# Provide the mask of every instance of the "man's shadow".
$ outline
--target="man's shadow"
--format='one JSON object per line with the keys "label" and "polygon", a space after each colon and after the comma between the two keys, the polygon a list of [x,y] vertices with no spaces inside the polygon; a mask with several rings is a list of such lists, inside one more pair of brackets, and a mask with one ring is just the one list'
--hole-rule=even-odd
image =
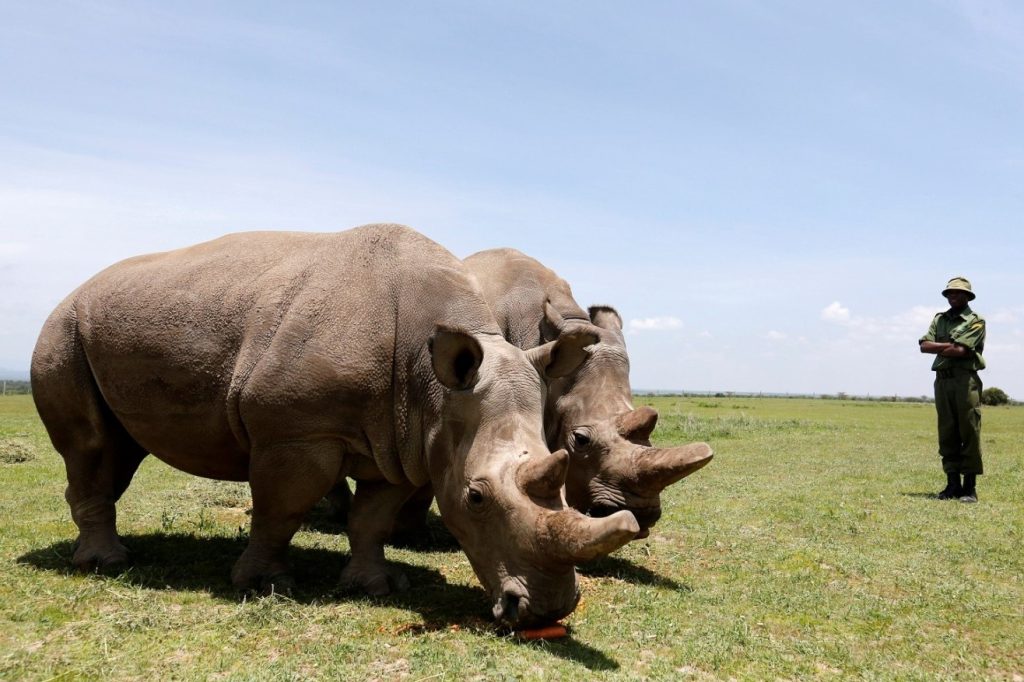
{"label": "man's shadow", "polygon": [[938,501],[943,501],[938,499],[936,492],[903,491],[900,494],[906,497],[916,498],[921,499],[928,499]]}
{"label": "man's shadow", "polygon": [[[454,628],[484,635],[496,632],[486,608],[488,598],[482,588],[450,584],[439,571],[402,562],[391,562],[405,572],[412,586],[409,590],[382,597],[371,597],[338,587],[338,578],[349,557],[333,550],[292,546],[288,552],[296,587],[289,597],[297,603],[311,605],[327,602],[366,601],[368,609],[377,604],[396,607],[420,614],[424,623],[402,627],[401,632],[426,632]],[[242,597],[229,580],[231,568],[246,546],[247,538],[205,537],[175,533],[148,533],[122,536],[122,541],[132,551],[133,563],[122,570],[97,576],[146,589],[163,591],[169,588],[182,591],[204,592],[221,601],[238,602]],[[505,632],[524,646],[539,647],[555,656],[575,661],[592,670],[619,669],[619,664],[600,651],[570,637],[549,642],[524,642]],[[25,553],[16,559],[17,563],[68,576],[76,573],[70,562],[75,547],[71,541],[62,541]]]}

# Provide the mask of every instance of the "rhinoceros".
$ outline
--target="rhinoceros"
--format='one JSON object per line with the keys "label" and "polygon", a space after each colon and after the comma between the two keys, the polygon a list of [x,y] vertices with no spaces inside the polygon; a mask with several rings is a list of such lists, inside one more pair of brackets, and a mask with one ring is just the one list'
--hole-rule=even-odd
{"label": "rhinoceros", "polygon": [[589,357],[577,370],[549,382],[544,422],[548,447],[568,449],[570,461],[565,493],[569,505],[594,517],[608,516],[626,508],[634,514],[641,528],[637,538],[646,537],[661,515],[660,491],[709,463],[714,453],[706,442],[668,448],[653,448],[649,438],[657,423],[658,411],[648,406],[633,408],[628,361],[620,315],[610,306],[593,306],[585,313],[573,298],[570,286],[551,269],[515,249],[503,248],[477,252],[462,261],[477,279],[505,338],[520,349],[538,348],[565,333],[594,333],[599,341],[587,349]]}
{"label": "rhinoceros", "polygon": [[491,600],[497,622],[520,628],[563,617],[574,609],[580,596],[574,564],[626,544],[640,529],[630,511],[594,520],[564,506],[562,487],[568,465],[568,453],[549,451],[542,434],[543,381],[574,371],[594,337],[585,331],[525,352],[504,340],[474,280],[456,258],[431,240],[402,225],[370,225],[338,233],[238,233],[180,250],[131,258],[100,272],[61,302],[45,323],[32,358],[33,395],[41,418],[67,469],[66,497],[79,534],[72,562],[81,569],[116,564],[129,557],[115,529],[115,505],[147,453],[185,472],[215,479],[248,481],[253,495],[249,544],[232,569],[232,581],[241,588],[264,589],[289,585],[286,549],[309,509],[338,481],[350,476],[359,483],[349,518],[351,557],[341,574],[344,581],[381,595],[408,583],[384,558],[383,545],[396,512],[414,490],[429,484],[436,493],[442,518],[461,545]]}

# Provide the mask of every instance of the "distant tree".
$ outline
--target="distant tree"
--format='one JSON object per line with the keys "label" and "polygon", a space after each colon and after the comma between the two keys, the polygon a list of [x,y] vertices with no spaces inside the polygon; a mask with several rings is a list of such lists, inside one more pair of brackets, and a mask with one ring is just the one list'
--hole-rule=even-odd
{"label": "distant tree", "polygon": [[1009,396],[1001,389],[997,387],[990,387],[983,390],[981,396],[981,402],[986,405],[1004,405],[1009,403]]}

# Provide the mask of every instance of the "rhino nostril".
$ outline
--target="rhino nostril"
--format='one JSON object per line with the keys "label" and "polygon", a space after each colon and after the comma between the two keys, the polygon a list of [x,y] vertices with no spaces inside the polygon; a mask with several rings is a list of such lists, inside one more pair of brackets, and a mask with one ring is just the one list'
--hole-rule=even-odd
{"label": "rhino nostril", "polygon": [[516,625],[519,619],[519,608],[520,597],[509,591],[504,591],[498,603],[493,607],[493,614],[495,619],[510,626]]}

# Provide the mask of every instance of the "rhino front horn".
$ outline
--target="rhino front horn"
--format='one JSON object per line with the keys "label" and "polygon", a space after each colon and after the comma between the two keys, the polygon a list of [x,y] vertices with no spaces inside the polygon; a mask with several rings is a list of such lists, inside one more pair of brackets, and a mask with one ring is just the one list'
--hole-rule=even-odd
{"label": "rhino front horn", "polygon": [[641,490],[648,491],[656,494],[668,486],[695,472],[708,463],[713,457],[713,450],[707,443],[699,442],[671,448],[644,448],[637,452],[635,465],[636,477],[636,487]]}
{"label": "rhino front horn", "polygon": [[593,518],[585,516],[572,509],[565,509],[549,514],[545,519],[542,545],[546,553],[557,562],[572,564],[582,563],[608,554],[631,541],[641,531],[638,522],[630,511],[623,510],[603,518]]}

